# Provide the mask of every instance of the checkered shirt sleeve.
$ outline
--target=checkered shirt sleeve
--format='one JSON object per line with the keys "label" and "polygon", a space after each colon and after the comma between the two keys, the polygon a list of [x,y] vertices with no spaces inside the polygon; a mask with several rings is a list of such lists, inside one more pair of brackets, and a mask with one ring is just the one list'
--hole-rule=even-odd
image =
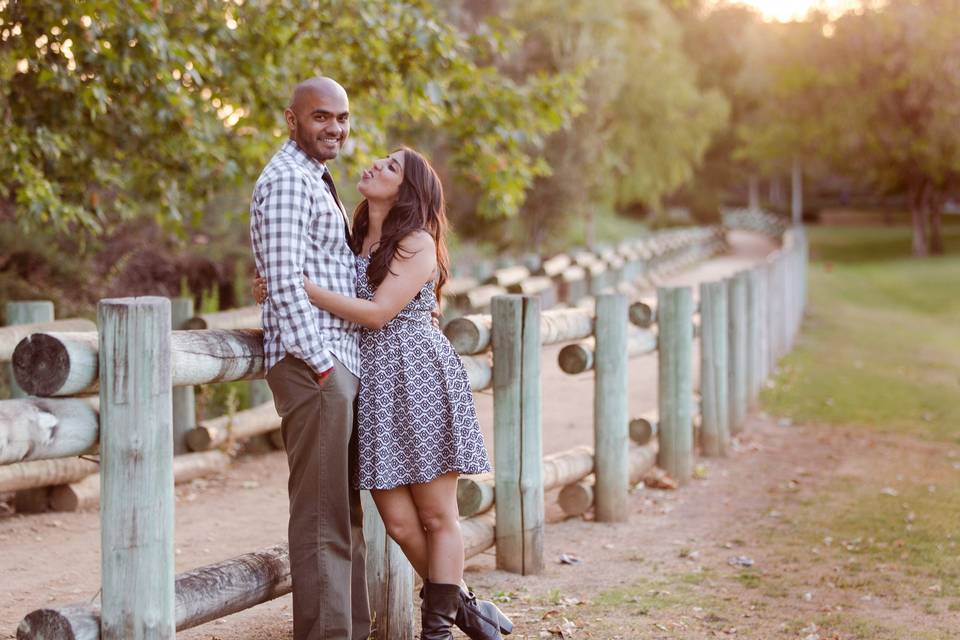
{"label": "checkered shirt sleeve", "polygon": [[293,171],[281,171],[258,183],[254,198],[253,215],[259,217],[260,273],[266,279],[269,301],[269,311],[274,315],[283,347],[290,354],[306,362],[315,372],[320,373],[333,367],[333,362],[324,343],[317,316],[302,285],[306,264],[314,195],[305,177]]}

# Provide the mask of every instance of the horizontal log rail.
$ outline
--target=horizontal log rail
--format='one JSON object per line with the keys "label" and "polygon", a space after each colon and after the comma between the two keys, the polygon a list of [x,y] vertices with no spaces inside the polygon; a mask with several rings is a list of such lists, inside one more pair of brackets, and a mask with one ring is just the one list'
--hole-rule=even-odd
{"label": "horizontal log rail", "polygon": [[95,452],[99,438],[98,398],[68,399],[24,398],[0,401],[0,465],[29,461],[70,457]]}
{"label": "horizontal log rail", "polygon": [[231,439],[246,439],[281,428],[281,418],[277,413],[273,400],[245,410],[239,411],[231,415],[225,415],[202,421],[193,429],[185,434],[189,449],[196,452],[205,451],[219,447]]}
{"label": "horizontal log rail", "polygon": [[[592,337],[579,342],[564,346],[558,354],[558,364],[565,373],[572,374],[577,374],[593,370],[595,365],[596,340]],[[630,359],[651,353],[657,350],[657,336],[651,331],[639,329],[628,332],[627,354]]]}
{"label": "horizontal log rail", "polygon": [[[76,482],[53,487],[49,495],[49,503],[52,511],[69,512],[96,507],[100,500],[101,478],[97,472]],[[174,484],[182,484],[197,479],[225,472],[231,461],[230,456],[220,451],[182,454],[173,458]]]}
{"label": "horizontal log rail", "polygon": [[261,328],[261,310],[258,305],[197,315],[185,321],[182,328],[188,330],[231,329]]}
{"label": "horizontal log rail", "polygon": [[[542,469],[543,485],[544,492],[570,483],[589,475],[593,470],[594,463],[593,448],[581,446],[544,457]],[[495,501],[494,478],[493,473],[468,476],[462,476],[458,481],[458,505],[461,517],[468,517],[485,512],[492,507]]]}
{"label": "horizontal log rail", "polygon": [[[14,352],[13,367],[18,384],[31,395],[46,397],[57,396],[88,395],[99,391],[99,347],[96,333],[35,333],[23,339]],[[173,387],[255,379],[264,376],[263,333],[261,329],[235,329],[231,330],[173,331],[171,337],[171,370]]]}
{"label": "horizontal log rail", "polygon": [[[565,485],[560,491],[557,497],[557,501],[566,516],[570,517],[581,515],[593,507],[595,499],[595,492],[594,487],[595,479],[592,475],[576,482]],[[629,469],[628,484],[632,486],[638,483],[656,466],[657,448],[656,443],[643,446],[631,446],[629,452]]]}
{"label": "horizontal log rail", "polygon": [[99,466],[97,462],[77,457],[43,460],[36,460],[0,466],[0,492],[6,492],[67,484],[76,482],[94,473],[98,473]]}
{"label": "horizontal log rail", "polygon": [[[547,345],[585,338],[593,334],[594,320],[593,315],[589,310],[577,308],[552,309],[542,313],[540,323],[541,344]],[[472,315],[454,319],[445,327],[444,332],[457,352],[466,355],[481,353],[489,349],[491,345],[491,337],[492,317],[488,315]]]}
{"label": "horizontal log rail", "polygon": [[19,342],[32,333],[53,331],[58,332],[87,332],[96,330],[96,324],[92,321],[84,319],[62,319],[49,322],[8,326],[0,328],[0,362],[9,362],[12,358],[14,350]]}

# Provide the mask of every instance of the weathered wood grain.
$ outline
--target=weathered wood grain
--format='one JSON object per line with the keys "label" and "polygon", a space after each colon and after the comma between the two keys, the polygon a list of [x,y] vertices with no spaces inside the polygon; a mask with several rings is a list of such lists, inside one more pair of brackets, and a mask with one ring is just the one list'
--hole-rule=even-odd
{"label": "weathered wood grain", "polygon": [[685,484],[692,478],[693,466],[693,415],[692,404],[693,390],[692,333],[691,328],[693,309],[692,290],[688,287],[662,287],[658,289],[659,364],[658,371],[659,463],[662,468],[680,484]]}
{"label": "weathered wood grain", "polygon": [[0,401],[0,465],[35,460],[64,458],[96,451],[99,436],[99,420],[97,411],[93,403],[85,399],[53,399],[28,397],[20,399]]}
{"label": "weathered wood grain", "polygon": [[628,516],[627,503],[629,466],[628,453],[629,438],[628,433],[628,319],[626,298],[619,294],[602,294],[597,297],[594,406],[595,487],[594,492],[596,502],[595,517],[598,522],[625,522]]}
{"label": "weathered wood grain", "polygon": [[[54,396],[87,395],[99,391],[99,341],[96,333],[35,333],[21,341],[14,353],[14,371],[22,387],[34,396]],[[235,329],[231,330],[173,331],[169,339],[171,347],[171,380],[174,387],[259,378],[264,375],[263,336],[261,329]]]}
{"label": "weathered wood grain", "polygon": [[153,297],[100,300],[98,306],[100,388],[101,454],[101,634],[104,640],[173,640],[175,635],[174,574],[174,487],[171,400],[171,316],[169,299]]}

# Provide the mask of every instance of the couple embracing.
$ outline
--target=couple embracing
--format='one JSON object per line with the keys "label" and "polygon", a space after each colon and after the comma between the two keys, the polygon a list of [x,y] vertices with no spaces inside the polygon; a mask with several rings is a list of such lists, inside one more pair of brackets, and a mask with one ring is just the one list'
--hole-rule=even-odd
{"label": "couple embracing", "polygon": [[253,287],[262,308],[267,378],[278,411],[289,464],[290,519],[288,532],[292,578],[295,640],[356,640],[368,638],[370,627],[359,489],[369,489],[386,527],[422,579],[422,639],[450,640],[454,624],[474,640],[493,640],[512,630],[512,623],[490,602],[476,599],[463,584],[464,551],[456,498],[457,475],[490,471],[467,376],[456,353],[431,319],[448,272],[445,207],[441,182],[430,164],[417,152],[402,147],[364,171],[357,189],[363,197],[350,226],[325,163],[337,156],[351,129],[347,91],[330,78],[313,78],[296,85],[284,114],[290,135],[259,176],[251,203],[251,236],[259,278]]}

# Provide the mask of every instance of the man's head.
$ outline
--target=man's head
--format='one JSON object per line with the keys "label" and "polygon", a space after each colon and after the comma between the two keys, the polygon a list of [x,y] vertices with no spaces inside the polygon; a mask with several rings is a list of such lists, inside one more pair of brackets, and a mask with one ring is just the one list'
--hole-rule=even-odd
{"label": "man's head", "polygon": [[291,137],[307,155],[321,162],[336,158],[350,131],[348,96],[344,88],[332,79],[324,77],[316,77],[301,82],[294,88],[289,105],[284,114]]}

